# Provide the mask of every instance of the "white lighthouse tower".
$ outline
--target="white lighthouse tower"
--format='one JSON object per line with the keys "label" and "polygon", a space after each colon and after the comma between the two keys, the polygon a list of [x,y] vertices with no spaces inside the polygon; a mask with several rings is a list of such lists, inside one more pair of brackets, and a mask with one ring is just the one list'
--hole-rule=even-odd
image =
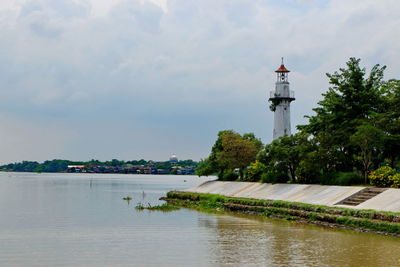
{"label": "white lighthouse tower", "polygon": [[271,110],[274,111],[274,123],[273,138],[274,140],[285,135],[291,135],[290,109],[290,103],[295,100],[294,95],[294,91],[289,90],[288,74],[290,71],[286,69],[283,63],[283,57],[282,62],[280,67],[275,71],[277,74],[277,81],[275,85],[275,90],[270,92],[270,96],[269,101],[271,101]]}

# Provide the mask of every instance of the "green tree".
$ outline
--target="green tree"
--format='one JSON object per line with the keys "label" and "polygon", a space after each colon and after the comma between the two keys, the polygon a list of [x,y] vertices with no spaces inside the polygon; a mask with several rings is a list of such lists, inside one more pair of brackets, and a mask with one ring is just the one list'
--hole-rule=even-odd
{"label": "green tree", "polygon": [[379,112],[385,104],[382,97],[383,73],[386,68],[378,65],[373,66],[368,76],[365,68],[360,68],[360,59],[351,58],[346,64],[348,68],[342,68],[333,74],[327,74],[331,86],[327,92],[323,95],[324,99],[317,103],[319,106],[313,110],[316,114],[313,116],[309,117],[309,124],[297,127],[303,132],[310,135],[318,145],[320,151],[324,151],[327,155],[326,168],[336,171],[351,171],[357,163],[355,156],[360,152],[360,147],[355,145],[350,139],[357,127],[372,120],[373,114]]}
{"label": "green tree", "polygon": [[207,176],[211,175],[215,173],[215,171],[212,167],[212,163],[211,165],[210,162],[208,158],[204,159],[201,159],[196,168],[196,174],[199,176]]}
{"label": "green tree", "polygon": [[264,164],[257,160],[256,161],[251,163],[249,167],[247,169],[245,179],[247,181],[255,182],[260,180],[262,175],[267,169],[267,168]]}
{"label": "green tree", "polygon": [[[242,135],[231,130],[219,131],[217,139],[211,150],[209,157],[200,163],[197,171],[200,175],[207,174],[217,173],[220,178],[224,177],[224,172],[232,172],[235,168],[239,169],[240,180],[244,178],[244,171],[250,163],[255,161],[257,154],[262,146],[261,141],[254,136],[254,134],[250,133]],[[231,174],[230,177],[234,177]]]}
{"label": "green tree", "polygon": [[383,98],[385,105],[383,105],[379,113],[375,113],[373,118],[376,125],[386,134],[384,142],[383,156],[387,159],[392,167],[395,167],[395,162],[399,160],[400,156],[400,88],[400,80],[391,79],[383,84],[382,89],[383,94]]}
{"label": "green tree", "polygon": [[357,131],[350,137],[352,143],[360,148],[360,153],[354,157],[362,163],[362,171],[364,179],[365,184],[367,184],[368,172],[373,162],[374,154],[381,154],[381,149],[383,146],[384,135],[383,131],[375,127],[370,124],[364,124],[358,127],[357,126]]}
{"label": "green tree", "polygon": [[300,134],[289,136],[284,136],[277,139],[273,141],[269,144],[265,146],[263,150],[258,154],[257,159],[262,163],[267,166],[267,171],[270,171],[274,173],[278,173],[282,176],[286,176],[289,181],[296,182],[296,172],[301,160],[301,150],[303,147],[301,144],[304,138],[305,137]]}

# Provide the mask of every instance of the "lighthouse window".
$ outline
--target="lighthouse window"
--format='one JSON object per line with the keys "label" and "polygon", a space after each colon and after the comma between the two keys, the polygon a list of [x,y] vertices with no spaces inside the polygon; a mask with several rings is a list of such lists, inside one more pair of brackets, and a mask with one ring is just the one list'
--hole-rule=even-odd
{"label": "lighthouse window", "polygon": [[284,108],[284,110],[287,110],[287,108]]}

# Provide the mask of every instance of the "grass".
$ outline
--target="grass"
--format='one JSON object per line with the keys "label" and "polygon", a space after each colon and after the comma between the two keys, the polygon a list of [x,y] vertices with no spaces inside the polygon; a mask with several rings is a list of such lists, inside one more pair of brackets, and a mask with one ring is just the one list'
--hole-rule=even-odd
{"label": "grass", "polygon": [[394,235],[400,236],[400,213],[386,212],[371,210],[360,210],[309,204],[294,202],[252,199],[248,198],[238,198],[228,197],[220,195],[172,191],[167,193],[166,200],[174,205],[204,210],[230,211],[254,214],[269,217],[273,217],[291,220],[296,220],[307,221],[311,223],[328,223],[334,226],[342,225],[351,228],[357,228],[357,229],[388,233]]}
{"label": "grass", "polygon": [[146,210],[144,209],[155,211],[155,210],[160,211],[167,212],[177,210],[181,208],[169,203],[165,203],[161,205],[151,206],[149,202],[147,206],[146,206],[141,203],[138,203],[135,208],[137,210]]}

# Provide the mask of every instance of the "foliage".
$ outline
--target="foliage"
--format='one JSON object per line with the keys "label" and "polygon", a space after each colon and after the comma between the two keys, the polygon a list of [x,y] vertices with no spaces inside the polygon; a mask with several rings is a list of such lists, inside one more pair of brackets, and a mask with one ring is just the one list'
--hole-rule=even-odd
{"label": "foliage", "polygon": [[360,153],[353,156],[362,163],[362,170],[364,179],[364,183],[367,184],[368,171],[373,161],[373,155],[379,153],[379,151],[383,146],[384,132],[378,128],[375,127],[370,124],[364,124],[357,127],[357,131],[350,137],[350,141],[361,149]]}
{"label": "foliage", "polygon": [[225,170],[225,171],[219,174],[219,179],[223,181],[234,181],[238,179],[239,177],[239,175],[232,170]]}
{"label": "foliage", "polygon": [[354,172],[337,172],[333,173],[328,173],[321,175],[321,179],[320,182],[321,184],[332,185],[339,185],[346,186],[355,185],[359,185],[363,184],[363,180],[361,176],[358,174]]}
{"label": "foliage", "polygon": [[206,175],[214,173],[218,173],[218,177],[222,179],[233,179],[232,171],[237,168],[239,169],[239,175],[240,179],[243,179],[245,170],[249,164],[255,161],[257,153],[258,153],[262,146],[262,142],[251,133],[241,135],[231,130],[219,131],[217,140],[213,146],[210,154],[207,159],[202,160],[200,167],[197,171],[199,175]]}
{"label": "foliage", "polygon": [[176,210],[179,210],[180,208],[169,203],[165,203],[161,205],[151,206],[149,202],[147,206],[146,206],[141,203],[138,203],[135,208],[137,210],[144,210],[159,211],[168,212]]}
{"label": "foliage", "polygon": [[[276,108],[279,104],[280,103],[280,99],[276,98],[272,98],[271,100],[270,98],[271,103],[269,107],[269,109],[273,112],[275,112]],[[278,95],[274,94],[275,97]]]}
{"label": "foliage", "polygon": [[268,172],[270,177],[275,176],[270,182],[273,182],[278,176],[280,181],[282,180],[296,182],[296,171],[299,166],[301,159],[301,152],[303,148],[302,144],[305,140],[303,135],[298,134],[290,136],[284,136],[279,138],[275,140],[270,144],[266,145],[260,152],[257,157],[258,160],[267,166]]}
{"label": "foliage", "polygon": [[53,160],[47,160],[42,163],[39,163],[35,161],[25,161],[18,163],[13,163],[5,165],[0,167],[0,169],[11,171],[22,172],[60,172],[67,171],[69,165],[82,165],[87,167],[98,166],[119,167],[123,167],[127,165],[127,164],[137,166],[150,166],[156,169],[161,169],[170,170],[174,166],[190,166],[197,167],[197,162],[190,160],[182,160],[177,163],[173,164],[168,161],[161,162],[147,161],[143,159],[140,160],[124,161],[113,159],[110,161],[101,161],[93,159],[89,161],[75,161],[55,159]]}
{"label": "foliage", "polygon": [[18,163],[13,163],[2,166],[2,168],[6,170],[10,170],[18,172],[57,172],[66,170],[68,165],[68,161],[64,160],[53,160],[49,161],[46,161],[42,163],[40,163],[33,161],[25,161]]}
{"label": "foliage", "polygon": [[[375,65],[368,75],[365,68],[360,68],[360,59],[351,58],[347,63],[347,68],[342,68],[333,74],[327,74],[331,85],[328,91],[323,95],[323,99],[318,103],[318,107],[313,109],[316,115],[309,117],[309,123],[298,127],[301,133],[307,137],[307,142],[303,142],[306,148],[301,150],[301,159],[296,173],[298,182],[319,182],[323,183],[335,181],[343,185],[340,173],[353,173],[356,169],[361,172],[364,178],[364,183],[367,184],[368,171],[379,166],[382,162],[387,161],[393,167],[400,155],[400,104],[400,81],[396,80],[383,81],[383,73],[386,68]],[[347,178],[357,181],[356,176]]]}
{"label": "foliage", "polygon": [[261,175],[266,171],[266,166],[262,163],[260,161],[256,160],[255,162],[251,163],[246,172],[245,181],[250,181],[255,182],[260,180],[261,179]]}
{"label": "foliage", "polygon": [[400,173],[396,173],[396,170],[392,168],[389,166],[383,166],[374,171],[371,171],[369,175],[370,181],[371,179],[371,184],[380,187],[387,187],[400,188]]}
{"label": "foliage", "polygon": [[360,149],[355,143],[350,140],[354,133],[354,130],[366,123],[374,124],[371,122],[373,113],[381,112],[384,108],[384,101],[382,97],[383,73],[385,67],[375,65],[367,76],[365,68],[360,68],[360,59],[351,58],[347,63],[347,68],[342,68],[333,74],[327,74],[330,82],[331,86],[327,92],[323,94],[324,98],[318,103],[319,107],[313,109],[316,115],[309,117],[309,124],[298,127],[302,131],[311,135],[318,145],[320,151],[326,154],[322,163],[323,172],[342,171],[352,171],[353,167],[357,165],[357,156],[360,155]]}
{"label": "foliage", "polygon": [[201,159],[196,168],[196,174],[199,176],[208,176],[214,174],[214,170],[210,161],[207,157],[206,159]]}
{"label": "foliage", "polygon": [[268,170],[261,175],[261,182],[264,183],[273,183],[271,184],[280,183],[284,183],[288,182],[288,175],[282,171],[276,170],[278,169],[274,169],[272,170]]}

